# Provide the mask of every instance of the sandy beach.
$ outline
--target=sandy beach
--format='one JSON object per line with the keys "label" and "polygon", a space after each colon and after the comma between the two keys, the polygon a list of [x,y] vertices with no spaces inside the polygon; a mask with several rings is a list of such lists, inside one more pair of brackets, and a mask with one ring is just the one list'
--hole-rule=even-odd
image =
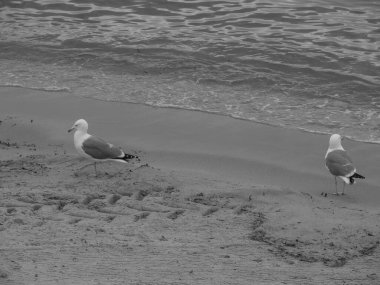
{"label": "sandy beach", "polygon": [[[380,208],[379,145],[346,140],[342,143],[350,153],[358,170],[366,179],[346,188],[348,195],[336,197],[332,195],[320,196],[322,192],[334,193],[334,179],[323,166],[329,136],[264,125],[213,114],[81,98],[62,92],[43,92],[31,89],[2,87],[0,91],[0,167],[0,284],[262,284],[379,284]],[[98,166],[99,173],[96,177],[92,166],[81,168],[89,162],[79,157],[74,148],[72,135],[66,132],[79,117],[89,121],[89,132],[104,138],[141,157],[141,161],[126,165],[106,162]]]}

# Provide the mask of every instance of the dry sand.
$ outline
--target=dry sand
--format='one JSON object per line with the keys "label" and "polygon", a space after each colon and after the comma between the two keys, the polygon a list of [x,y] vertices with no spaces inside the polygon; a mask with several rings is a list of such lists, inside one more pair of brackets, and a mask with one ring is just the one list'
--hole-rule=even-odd
{"label": "dry sand", "polygon": [[[62,93],[46,93],[18,88],[0,88],[0,251],[0,284],[259,284],[380,284],[380,232],[379,147],[375,145],[344,141],[362,174],[368,178],[349,188],[345,197],[321,196],[321,192],[333,192],[333,179],[324,169],[323,158],[329,137],[261,125],[214,115],[170,109],[158,109],[138,105],[102,102],[75,97]],[[98,166],[99,174],[95,178],[93,166],[81,168],[89,162],[79,158],[74,149],[71,136],[66,130],[80,117],[86,118],[90,125],[90,132],[106,138],[141,157],[143,162],[127,164],[103,163]]]}

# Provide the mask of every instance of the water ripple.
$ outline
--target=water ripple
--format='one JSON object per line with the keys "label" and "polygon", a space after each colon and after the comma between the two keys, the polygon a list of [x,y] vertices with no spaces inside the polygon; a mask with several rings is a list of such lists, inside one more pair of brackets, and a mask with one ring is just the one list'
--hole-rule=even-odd
{"label": "water ripple", "polygon": [[[282,0],[273,2],[269,0],[162,0],[158,1],[148,0],[22,0],[3,0],[0,4],[0,15],[2,22],[0,37],[1,84],[19,84],[35,88],[50,88],[45,83],[52,82],[54,88],[67,88],[73,92],[104,99],[137,102],[163,106],[172,106],[216,112],[236,117],[320,131],[346,130],[356,136],[366,136],[352,125],[365,126],[372,138],[377,137],[376,119],[380,111],[379,87],[380,83],[380,2],[368,0],[318,0],[311,3],[301,0]],[[135,78],[143,75],[144,81]]]}

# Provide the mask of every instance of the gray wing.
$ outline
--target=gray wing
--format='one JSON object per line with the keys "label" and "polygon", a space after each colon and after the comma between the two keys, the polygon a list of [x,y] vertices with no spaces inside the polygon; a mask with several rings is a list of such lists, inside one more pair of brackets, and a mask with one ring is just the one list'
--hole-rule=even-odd
{"label": "gray wing", "polygon": [[342,150],[336,150],[329,153],[326,158],[326,165],[329,170],[333,175],[338,176],[346,176],[350,174],[355,171],[355,167],[353,166],[351,158],[347,155],[346,151]]}
{"label": "gray wing", "polygon": [[120,149],[108,143],[102,139],[92,136],[91,136],[83,142],[82,148],[85,153],[96,159],[114,159],[119,158],[124,156],[124,152]]}

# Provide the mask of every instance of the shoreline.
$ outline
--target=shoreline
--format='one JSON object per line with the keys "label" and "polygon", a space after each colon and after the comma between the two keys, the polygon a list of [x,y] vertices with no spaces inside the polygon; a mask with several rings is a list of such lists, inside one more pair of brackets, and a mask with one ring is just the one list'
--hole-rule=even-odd
{"label": "shoreline", "polygon": [[[230,119],[239,120],[245,122],[249,122],[260,125],[271,127],[281,128],[296,131],[303,132],[309,134],[324,135],[328,136],[332,134],[330,133],[321,131],[309,130],[305,128],[300,128],[282,125],[271,124],[271,123],[239,117],[227,114],[223,114],[223,113],[204,110],[196,109],[185,108],[174,106],[158,106],[146,103],[141,103],[122,101],[112,100],[108,100],[97,98],[93,98],[84,96],[85,99],[100,101],[105,103],[109,103],[126,104],[144,106],[153,108],[157,108],[170,109],[182,111],[197,112],[212,115],[230,118]],[[360,139],[356,139],[348,136],[344,136],[345,139],[355,142],[372,144],[376,145],[380,145],[380,141],[369,141]],[[10,86],[11,88],[15,87],[18,88],[35,89],[19,86]],[[44,92],[51,92],[48,90],[40,89],[36,88],[35,90],[41,90]],[[57,92],[65,92],[63,89]],[[2,86],[7,88],[8,86]]]}
{"label": "shoreline", "polygon": [[[268,122],[240,117],[215,111],[210,111],[198,109],[194,109],[182,107],[173,106],[155,105],[147,103],[138,102],[120,101],[111,99],[109,100],[103,99],[96,97],[92,97],[76,95],[73,95],[71,90],[67,87],[59,88],[57,90],[53,89],[34,87],[28,87],[17,84],[13,85],[12,84],[8,85],[6,84],[4,85],[0,85],[0,89],[3,88],[7,89],[10,88],[17,88],[29,90],[34,91],[38,91],[44,93],[60,93],[71,96],[79,97],[90,100],[98,101],[106,103],[123,104],[135,105],[148,107],[153,108],[173,109],[174,110],[189,112],[197,112],[212,115],[231,118],[232,119],[239,120],[265,126],[272,127],[282,128],[302,132],[309,134],[326,135],[330,135],[331,133],[323,131],[311,130],[301,127],[294,127],[286,125],[279,125]],[[380,145],[380,141],[373,141],[361,139],[356,139],[350,136],[343,136],[348,140],[355,142],[373,144]]]}
{"label": "shoreline", "polygon": [[[36,119],[50,138],[65,145],[69,153],[75,153],[72,143],[72,137],[65,132],[75,120],[84,117],[89,123],[89,132],[104,138],[125,148],[145,152],[147,162],[168,169],[184,169],[203,172],[245,184],[274,185],[316,195],[322,192],[333,193],[333,178],[324,167],[324,158],[329,136],[292,129],[282,128],[233,118],[216,114],[169,108],[161,108],[138,104],[109,102],[78,97],[65,93],[43,92],[15,87],[9,88],[0,88],[2,99],[0,110],[2,114],[17,115]],[[350,154],[359,172],[366,176],[365,180],[347,188],[349,197],[341,199],[346,202],[361,203],[376,206],[380,203],[380,179],[376,173],[380,166],[379,145],[348,140],[344,142],[344,146]]]}

